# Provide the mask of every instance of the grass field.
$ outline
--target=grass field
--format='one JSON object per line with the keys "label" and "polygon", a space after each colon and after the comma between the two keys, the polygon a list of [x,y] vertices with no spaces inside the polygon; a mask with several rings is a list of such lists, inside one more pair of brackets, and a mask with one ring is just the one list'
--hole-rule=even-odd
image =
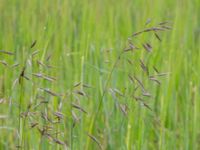
{"label": "grass field", "polygon": [[[151,1],[139,0],[56,0],[0,0],[0,150],[22,149],[27,150],[56,150],[60,149],[89,150],[101,149],[116,150],[156,150],[200,150],[200,52],[200,0],[168,0],[164,1],[158,0]],[[152,31],[133,37],[132,34],[155,26],[166,21],[172,29],[158,32],[159,40]],[[122,51],[133,43],[139,48],[132,51]],[[153,49],[149,47],[145,49],[142,45],[148,42]],[[158,76],[164,74],[166,76]]]}

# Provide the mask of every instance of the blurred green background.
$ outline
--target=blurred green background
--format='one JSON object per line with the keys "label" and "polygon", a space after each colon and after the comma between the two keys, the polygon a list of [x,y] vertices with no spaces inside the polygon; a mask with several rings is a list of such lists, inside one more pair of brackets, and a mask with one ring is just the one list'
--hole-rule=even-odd
{"label": "blurred green background", "polygon": [[[200,149],[200,97],[199,93],[200,57],[200,1],[196,0],[189,1],[185,0],[107,0],[34,0],[30,1],[24,0],[0,0],[0,50],[14,52],[13,56],[0,53],[0,131],[0,149],[53,149],[97,149],[118,149],[122,150],[129,149],[148,149],[173,150],[177,149],[190,150]],[[158,42],[156,38],[150,35],[140,36],[139,43],[147,40],[151,42],[153,49],[151,55],[144,52],[138,54],[126,53],[115,69],[108,84],[108,91],[103,98],[103,103],[98,116],[94,116],[102,96],[106,81],[118,55],[127,44],[127,38],[135,32],[164,21],[169,21],[173,30],[160,34],[162,42]],[[152,111],[142,106],[131,97],[133,88],[128,77],[129,73],[141,76],[154,97],[146,100]],[[148,82],[134,62],[140,58],[152,66],[156,66],[160,72],[170,72],[169,76],[159,79],[163,83],[159,86]],[[54,115],[57,111],[62,112],[63,117],[59,124],[51,124],[46,120],[42,118],[42,114],[48,114],[50,118],[56,119]],[[32,73],[40,72],[56,78],[56,82],[51,82],[33,76]],[[26,74],[30,80],[23,79],[23,84],[13,83],[19,76],[24,65],[26,65]],[[48,131],[56,138],[53,140],[43,135],[38,131],[45,126],[52,126],[52,131]],[[56,97],[38,88],[47,88],[62,95]],[[71,107],[71,103],[77,104],[86,110],[87,114]],[[119,93],[110,94],[110,88],[117,89],[128,96],[122,97]],[[20,113],[28,111],[32,112],[34,116],[20,117]],[[120,110],[120,106],[128,107],[127,116]],[[42,99],[49,102],[42,105],[34,108]],[[65,142],[64,146],[57,143],[55,139]],[[151,17],[152,21],[145,27],[145,22]],[[36,56],[30,57],[36,50],[40,50]],[[128,64],[126,59],[133,60],[133,65]],[[19,63],[18,67],[12,69],[11,65]],[[36,45],[30,49],[30,45],[36,40]],[[32,123],[38,123],[37,127],[31,128]],[[79,120],[73,128],[76,116]],[[88,136],[87,133],[95,137],[97,141]],[[72,85],[81,82],[76,88]],[[88,89],[84,84],[91,85]],[[48,68],[46,64],[54,67]]]}

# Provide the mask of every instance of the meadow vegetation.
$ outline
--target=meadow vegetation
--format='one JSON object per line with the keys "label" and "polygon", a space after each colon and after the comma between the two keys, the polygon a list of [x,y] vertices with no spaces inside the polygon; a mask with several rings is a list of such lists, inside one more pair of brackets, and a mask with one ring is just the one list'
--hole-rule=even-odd
{"label": "meadow vegetation", "polygon": [[199,98],[200,68],[200,2],[196,0],[170,0],[164,1],[156,0],[152,1],[138,0],[133,1],[127,0],[55,0],[34,0],[30,1],[24,0],[0,0],[0,150],[20,149],[29,150],[48,149],[46,150],[69,149],[82,150],[95,149],[124,150],[128,149],[147,150],[151,149],[168,150],[182,149],[187,150],[200,150],[200,103]]}

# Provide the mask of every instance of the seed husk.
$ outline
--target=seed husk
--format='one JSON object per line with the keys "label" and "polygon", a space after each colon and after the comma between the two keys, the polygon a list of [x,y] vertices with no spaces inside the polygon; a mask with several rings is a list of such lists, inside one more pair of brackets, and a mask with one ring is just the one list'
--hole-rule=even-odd
{"label": "seed husk", "polygon": [[4,65],[4,66],[8,66],[7,62],[3,60],[0,60],[0,63]]}
{"label": "seed husk", "polygon": [[155,82],[159,85],[162,83],[157,79],[153,77],[150,77],[149,79]]}
{"label": "seed husk", "polygon": [[36,77],[45,79],[46,80],[51,81],[51,82],[56,80],[56,78],[45,75],[41,73],[33,73],[32,75]]}
{"label": "seed husk", "polygon": [[88,133],[87,134],[96,144],[97,142],[97,144],[101,150],[103,149],[100,143],[97,139],[97,138],[92,135]]}
{"label": "seed husk", "polygon": [[121,111],[122,111],[125,116],[127,116],[128,112],[128,106],[124,104],[120,104],[119,106]]}
{"label": "seed husk", "polygon": [[87,112],[82,108],[80,108],[82,107],[78,105],[73,103],[71,104],[72,106],[73,107],[87,114]]}
{"label": "seed husk", "polygon": [[59,119],[63,119],[64,116],[63,113],[59,112],[54,112],[54,115]]}
{"label": "seed husk", "polygon": [[155,32],[154,33],[155,37],[161,42],[162,41],[159,35]]}
{"label": "seed husk", "polygon": [[75,93],[82,96],[86,96],[86,93],[84,91],[78,90],[76,91],[75,92]]}
{"label": "seed husk", "polygon": [[32,57],[33,57],[39,53],[41,51],[37,50],[32,53]]}
{"label": "seed husk", "polygon": [[1,50],[0,49],[0,53],[1,53],[9,55],[14,55],[14,53],[9,51]]}
{"label": "seed husk", "polygon": [[32,48],[36,45],[37,41],[36,40],[31,44],[30,48]]}
{"label": "seed husk", "polygon": [[77,82],[79,83],[74,84],[73,88],[74,86],[74,88],[79,86],[80,84],[81,86],[81,82]]}
{"label": "seed husk", "polygon": [[62,141],[58,139],[54,138],[53,141],[58,144],[60,145],[64,145],[66,144]]}
{"label": "seed husk", "polygon": [[15,68],[19,66],[19,63],[15,63],[17,64],[13,64],[11,67],[11,68]]}
{"label": "seed husk", "polygon": [[60,95],[46,88],[40,88],[40,89],[49,94],[53,96],[58,97]]}
{"label": "seed husk", "polygon": [[146,44],[143,44],[144,49],[148,52],[152,52],[152,46],[148,43],[144,43]]}
{"label": "seed husk", "polygon": [[31,128],[37,127],[36,126],[40,123],[37,122],[33,123],[31,123]]}
{"label": "seed husk", "polygon": [[141,87],[143,91],[146,91],[142,82],[135,76],[134,77],[137,82],[138,82]]}

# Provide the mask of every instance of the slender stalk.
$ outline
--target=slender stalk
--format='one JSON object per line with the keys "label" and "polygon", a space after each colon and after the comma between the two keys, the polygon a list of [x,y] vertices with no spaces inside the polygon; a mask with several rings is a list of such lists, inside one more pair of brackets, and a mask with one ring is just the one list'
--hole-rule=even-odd
{"label": "slender stalk", "polygon": [[116,68],[117,65],[121,57],[124,52],[123,50],[122,53],[121,51],[117,58],[114,64],[108,77],[106,81],[105,87],[104,87],[102,95],[100,99],[100,100],[97,111],[95,115],[95,119],[97,117],[99,113],[102,106],[103,100],[105,96],[108,86],[110,81],[115,68]]}
{"label": "slender stalk", "polygon": [[[100,112],[100,110],[103,104],[103,100],[105,96],[107,89],[113,73],[115,68],[116,68],[117,65],[120,59],[124,52],[125,51],[121,51],[116,60],[112,68],[111,69],[110,74],[109,74],[107,79],[106,82],[105,86],[104,86],[102,95],[100,99],[99,104],[98,104],[96,113],[94,113],[94,115],[91,121],[91,123],[89,129],[89,134],[92,134],[93,130],[94,127],[98,116]],[[90,138],[88,137],[87,143],[86,145],[86,149],[90,148],[89,147],[90,142]]]}
{"label": "slender stalk", "polygon": [[24,91],[23,79],[21,76],[20,79],[21,77],[20,81],[21,79],[20,86],[20,92],[19,107],[18,122],[19,137],[18,146],[21,147],[23,146],[21,145],[23,140],[23,135],[22,126],[21,122],[22,122],[21,114],[22,110],[22,104],[24,93],[23,89]]}
{"label": "slender stalk", "polygon": [[71,88],[70,98],[71,102],[70,100],[70,104],[71,118],[72,116],[71,121],[71,134],[70,132],[71,136],[71,141],[70,139],[71,145],[71,150],[73,150],[73,119],[72,108],[73,108],[71,104],[72,102],[72,90]]}

